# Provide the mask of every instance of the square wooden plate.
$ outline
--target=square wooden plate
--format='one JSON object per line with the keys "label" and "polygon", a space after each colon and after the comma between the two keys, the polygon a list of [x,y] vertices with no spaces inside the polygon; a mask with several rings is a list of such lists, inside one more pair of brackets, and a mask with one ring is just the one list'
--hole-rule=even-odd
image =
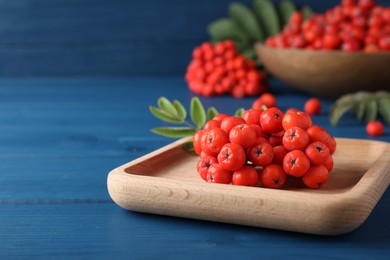
{"label": "square wooden plate", "polygon": [[126,209],[142,212],[206,220],[277,229],[325,235],[335,235],[349,232],[360,226],[366,219],[390,183],[390,144],[383,142],[352,139],[337,139],[337,149],[334,155],[334,168],[330,175],[328,183],[320,189],[316,190],[307,189],[297,182],[289,181],[282,190],[277,190],[258,187],[247,187],[219,184],[211,184],[203,181],[199,176],[196,170],[196,164],[199,157],[193,153],[187,152],[182,149],[182,145],[190,139],[184,138],[117,168],[109,173],[107,183],[110,196],[117,204]]}

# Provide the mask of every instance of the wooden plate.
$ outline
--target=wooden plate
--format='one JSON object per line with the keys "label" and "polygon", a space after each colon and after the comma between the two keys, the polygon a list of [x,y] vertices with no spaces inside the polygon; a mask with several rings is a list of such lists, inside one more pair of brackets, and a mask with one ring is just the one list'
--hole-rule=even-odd
{"label": "wooden plate", "polygon": [[306,189],[298,182],[291,181],[281,190],[276,190],[258,187],[247,187],[219,184],[211,184],[203,181],[198,175],[196,169],[197,155],[184,151],[181,146],[189,139],[182,139],[117,168],[109,173],[107,182],[109,194],[114,201],[123,208],[135,211],[237,224],[325,235],[335,235],[349,232],[360,226],[368,216],[390,183],[390,145],[384,142],[350,139],[336,139],[338,147],[334,155],[335,166],[330,175],[328,183],[319,190]]}

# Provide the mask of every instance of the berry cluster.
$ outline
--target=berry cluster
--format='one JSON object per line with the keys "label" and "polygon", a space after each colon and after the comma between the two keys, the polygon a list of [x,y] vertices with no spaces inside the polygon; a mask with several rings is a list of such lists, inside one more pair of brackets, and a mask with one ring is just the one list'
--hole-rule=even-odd
{"label": "berry cluster", "polygon": [[254,61],[247,59],[238,53],[234,42],[230,40],[217,43],[214,47],[210,42],[206,42],[193,50],[193,58],[188,67],[185,77],[190,90],[195,93],[206,96],[229,94],[237,98],[241,98],[245,96],[252,96],[261,94],[269,90],[266,80],[266,75],[262,72],[256,69]]}
{"label": "berry cluster", "polygon": [[386,51],[390,51],[390,8],[375,5],[375,0],[359,0],[356,4],[355,0],[342,0],[341,4],[325,12],[325,14],[315,14],[305,21],[301,12],[296,12],[292,15],[289,22],[284,28],[283,32],[267,39],[265,45],[278,48],[301,48],[315,50],[341,50],[350,52],[362,50],[366,52]]}
{"label": "berry cluster", "polygon": [[286,181],[287,176],[301,177],[305,185],[310,188],[318,188],[327,182],[329,173],[333,167],[332,155],[336,148],[335,139],[324,129],[318,126],[312,125],[311,117],[306,112],[296,111],[284,113],[276,107],[265,109],[251,109],[244,111],[241,117],[219,114],[205,124],[204,129],[197,132],[193,138],[195,152],[201,156],[197,164],[197,169],[202,179],[208,182],[250,186],[256,186],[260,183],[263,187],[274,188],[281,188]]}

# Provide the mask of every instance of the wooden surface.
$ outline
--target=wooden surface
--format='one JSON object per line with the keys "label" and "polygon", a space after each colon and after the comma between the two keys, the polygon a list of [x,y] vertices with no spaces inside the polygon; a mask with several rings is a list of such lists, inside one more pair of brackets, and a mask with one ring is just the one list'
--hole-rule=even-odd
{"label": "wooden surface", "polygon": [[[166,145],[173,140],[153,135],[148,129],[162,125],[148,113],[147,105],[154,104],[159,96],[164,95],[171,99],[180,99],[187,105],[192,96],[186,88],[182,77],[146,78],[57,78],[0,79],[0,251],[0,259],[19,258],[60,258],[115,259],[128,257],[177,259],[190,258],[246,258],[287,257],[319,259],[337,258],[386,259],[390,256],[390,225],[388,219],[390,212],[390,194],[387,190],[368,218],[357,230],[342,236],[330,237],[306,235],[298,233],[139,213],[123,210],[110,199],[107,189],[107,173],[114,168]],[[338,128],[330,127],[326,113],[330,110],[331,100],[322,100],[325,112],[313,118],[315,123],[325,127],[335,136],[371,139],[366,135],[363,124],[357,123],[348,113]],[[278,82],[272,80],[273,91],[277,96],[281,109],[292,106],[302,108],[307,96],[286,88]],[[201,98],[206,106],[215,105],[221,112],[232,113],[238,106],[248,107],[253,99],[238,100],[227,97],[210,99]],[[387,128],[383,136],[372,140],[390,141],[390,134]]]}
{"label": "wooden surface", "polygon": [[335,166],[326,185],[320,189],[316,190],[304,188],[301,183],[288,181],[282,189],[278,190],[255,187],[242,187],[230,185],[214,185],[203,182],[196,170],[196,164],[200,157],[194,153],[190,153],[183,150],[182,146],[190,138],[183,138],[151,153],[119,167],[109,173],[107,183],[109,193],[112,199],[123,208],[135,211],[244,225],[324,235],[338,235],[353,231],[365,221],[390,183],[390,144],[382,142],[366,141],[358,139],[347,139],[337,138],[337,151],[333,154]]}
{"label": "wooden surface", "polygon": [[[206,24],[227,15],[227,7],[231,0],[220,0],[216,1],[202,0],[147,0],[143,1],[127,0],[16,0],[13,1],[0,1],[0,75],[20,75],[24,76],[39,75],[156,75],[182,75],[189,60],[189,54],[194,46],[198,45],[207,39]],[[294,0],[297,5],[309,4],[317,11],[322,11],[337,4],[339,0],[318,1],[312,0]],[[379,0],[376,2],[389,6],[390,0]],[[241,1],[249,6],[252,0]]]}

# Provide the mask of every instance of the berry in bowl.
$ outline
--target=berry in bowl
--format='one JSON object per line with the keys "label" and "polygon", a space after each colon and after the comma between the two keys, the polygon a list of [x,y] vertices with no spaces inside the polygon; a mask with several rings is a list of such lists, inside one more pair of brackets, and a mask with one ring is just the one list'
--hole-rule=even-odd
{"label": "berry in bowl", "polygon": [[291,16],[290,20],[281,33],[267,39],[265,44],[257,44],[256,50],[268,71],[277,78],[296,88],[318,96],[329,97],[337,97],[343,94],[360,90],[367,90],[390,89],[390,75],[389,71],[390,65],[390,7],[377,6],[373,0],[347,1],[343,0],[340,5],[336,6],[322,14],[314,14],[305,21],[301,12],[296,12]]}

